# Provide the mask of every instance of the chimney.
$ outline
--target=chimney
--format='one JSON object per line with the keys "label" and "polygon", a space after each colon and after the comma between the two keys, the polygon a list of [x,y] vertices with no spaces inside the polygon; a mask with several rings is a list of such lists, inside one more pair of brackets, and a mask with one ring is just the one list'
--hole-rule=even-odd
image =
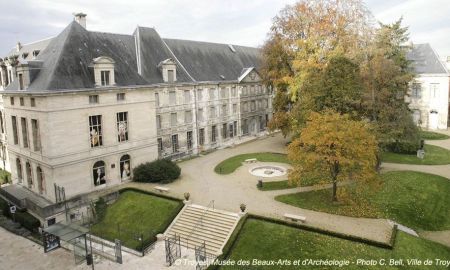
{"label": "chimney", "polygon": [[87,15],[83,13],[79,12],[81,13],[78,13],[74,14],[74,18],[77,23],[79,23],[82,27],[86,29],[86,17]]}
{"label": "chimney", "polygon": [[22,48],[22,44],[19,42],[17,42],[16,46],[16,50],[18,53],[21,49]]}
{"label": "chimney", "polygon": [[448,70],[450,71],[450,56],[447,56],[446,63],[445,63]]}

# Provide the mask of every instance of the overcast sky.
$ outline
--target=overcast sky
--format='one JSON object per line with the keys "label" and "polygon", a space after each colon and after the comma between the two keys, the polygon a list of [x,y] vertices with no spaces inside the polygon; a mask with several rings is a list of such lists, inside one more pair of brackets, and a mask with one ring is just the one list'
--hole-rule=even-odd
{"label": "overcast sky", "polygon": [[[259,46],[263,44],[271,24],[272,19],[285,5],[295,3],[295,0],[167,0],[135,0],[131,1],[115,0],[73,0],[69,1],[43,0],[0,0],[0,7],[3,12],[0,18],[0,56],[5,56],[14,45],[19,41],[26,43],[56,35],[73,20],[73,12],[83,12],[87,14],[87,28],[91,30],[131,34],[137,25],[155,27],[162,37],[197,40],[253,46]],[[376,19],[385,23],[390,23],[403,16],[405,25],[410,27],[411,38],[414,43],[430,43],[443,59],[450,54],[450,6],[448,0],[367,0],[366,2]]]}

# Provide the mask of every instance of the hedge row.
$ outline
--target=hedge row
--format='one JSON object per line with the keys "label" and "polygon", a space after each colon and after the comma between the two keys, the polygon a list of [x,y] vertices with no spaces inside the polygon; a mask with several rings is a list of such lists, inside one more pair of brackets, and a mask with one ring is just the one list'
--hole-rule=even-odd
{"label": "hedge row", "polygon": [[143,164],[138,165],[133,171],[133,180],[137,182],[148,182],[155,183],[153,182],[169,183],[175,180],[180,176],[181,170],[179,166],[171,160],[165,159],[159,159],[161,160],[156,160],[152,162],[148,162]]}
{"label": "hedge row", "polygon": [[[36,232],[40,226],[40,221],[36,218],[27,212],[16,211],[14,215],[14,217],[15,221],[19,223],[24,227],[29,230],[33,232]],[[13,217],[11,213],[10,214],[9,206],[7,202],[0,198],[0,206],[2,214],[7,217],[11,219],[13,219]]]}
{"label": "hedge row", "polygon": [[[241,232],[241,230],[249,218],[250,219],[255,219],[283,225],[326,235],[352,241],[354,242],[358,242],[378,247],[388,249],[393,249],[395,243],[397,232],[397,225],[394,226],[389,243],[378,242],[373,240],[368,239],[351,235],[331,231],[324,229],[313,227],[308,225],[281,220],[252,214],[248,214],[241,218],[241,219],[230,237],[223,250],[223,254],[218,257],[217,256],[217,260],[224,260],[228,258],[232,250],[236,244]],[[206,269],[211,270],[215,270],[220,268],[220,265],[211,265]]]}

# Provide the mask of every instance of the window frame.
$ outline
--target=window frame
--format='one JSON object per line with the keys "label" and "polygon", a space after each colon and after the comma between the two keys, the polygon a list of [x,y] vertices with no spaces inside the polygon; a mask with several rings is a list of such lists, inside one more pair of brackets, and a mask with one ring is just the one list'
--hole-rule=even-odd
{"label": "window frame", "polygon": [[[128,141],[129,139],[129,122],[128,111],[123,111],[125,112],[117,112],[116,115],[117,138],[119,143]],[[125,129],[124,134],[122,134],[121,125],[125,124],[124,129]]]}
{"label": "window frame", "polygon": [[[89,138],[90,148],[94,148],[103,146],[103,137],[102,130],[103,132],[102,125],[102,115],[90,115],[88,118],[89,122],[89,126],[88,124],[89,130]],[[97,144],[94,144],[93,141],[93,135],[92,130],[93,132],[94,128],[98,128],[96,130],[98,138],[97,140],[98,140]],[[93,120],[93,119],[96,119],[95,124]]]}

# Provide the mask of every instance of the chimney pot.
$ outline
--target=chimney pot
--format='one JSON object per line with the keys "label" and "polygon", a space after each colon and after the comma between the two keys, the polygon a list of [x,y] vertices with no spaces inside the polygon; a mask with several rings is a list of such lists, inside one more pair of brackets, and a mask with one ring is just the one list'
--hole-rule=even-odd
{"label": "chimney pot", "polygon": [[16,50],[18,52],[21,50],[22,46],[22,45],[19,41],[18,43],[17,41]]}

